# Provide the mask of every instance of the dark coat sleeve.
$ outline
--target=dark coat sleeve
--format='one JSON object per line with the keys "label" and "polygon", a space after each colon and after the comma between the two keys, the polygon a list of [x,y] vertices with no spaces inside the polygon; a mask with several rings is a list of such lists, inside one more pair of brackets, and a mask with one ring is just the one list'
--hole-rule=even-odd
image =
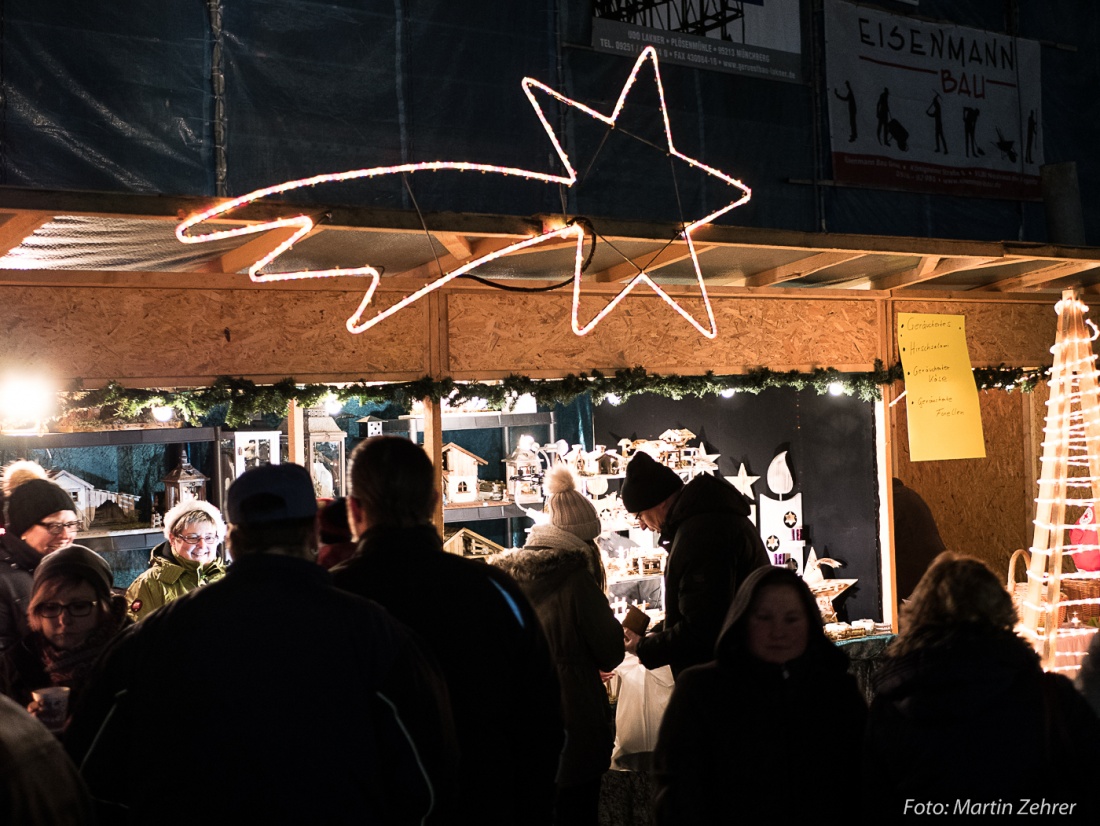
{"label": "dark coat sleeve", "polygon": [[524,802],[525,822],[532,824],[551,824],[556,793],[555,779],[565,735],[561,706],[560,683],[547,640],[533,608],[509,576],[498,571],[497,584],[507,593],[520,618],[527,653],[525,665],[518,675],[516,690],[526,701],[522,719],[515,721],[516,754],[522,754],[527,765],[525,770],[516,775],[516,787],[511,791],[515,800]]}
{"label": "dark coat sleeve", "polygon": [[708,661],[714,657],[714,647],[737,586],[750,571],[767,563],[767,556],[757,536],[740,523],[751,525],[747,520],[735,520],[702,513],[685,521],[675,533],[668,561],[667,583],[671,592],[666,593],[666,602],[675,601],[675,611],[667,611],[669,617],[677,619],[662,631],[649,635],[639,642],[636,652],[640,662],[649,669],[670,664],[675,674],[688,666]]}
{"label": "dark coat sleeve", "polygon": [[607,599],[586,571],[583,575],[585,580],[581,586],[576,588],[576,609],[579,615],[578,627],[584,629],[584,636],[593,660],[601,671],[610,672],[623,661],[625,654],[625,645],[622,627],[616,619]]}
{"label": "dark coat sleeve", "polygon": [[714,807],[711,795],[722,794],[709,779],[715,763],[706,746],[706,738],[700,735],[711,729],[710,710],[714,700],[708,686],[708,675],[700,675],[694,668],[678,682],[663,716],[654,753],[653,789],[654,815],[656,826],[677,826],[681,824],[702,824],[713,822]]}
{"label": "dark coat sleeve", "polygon": [[459,787],[459,750],[446,682],[426,649],[416,643],[411,631],[400,648],[376,694],[375,717],[380,738],[379,751],[387,756],[385,767],[389,775],[382,780],[392,792],[390,799],[407,811],[393,811],[394,822],[425,823],[436,825],[458,823],[457,803]]}

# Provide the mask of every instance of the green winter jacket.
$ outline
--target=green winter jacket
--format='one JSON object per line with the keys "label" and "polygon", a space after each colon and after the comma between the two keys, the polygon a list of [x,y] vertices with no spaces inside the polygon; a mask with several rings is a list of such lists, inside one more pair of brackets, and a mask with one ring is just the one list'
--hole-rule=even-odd
{"label": "green winter jacket", "polygon": [[218,557],[199,568],[182,564],[172,553],[170,544],[166,541],[153,548],[150,557],[150,567],[132,582],[126,592],[130,617],[139,620],[161,606],[196,588],[221,578],[226,572],[226,563]]}

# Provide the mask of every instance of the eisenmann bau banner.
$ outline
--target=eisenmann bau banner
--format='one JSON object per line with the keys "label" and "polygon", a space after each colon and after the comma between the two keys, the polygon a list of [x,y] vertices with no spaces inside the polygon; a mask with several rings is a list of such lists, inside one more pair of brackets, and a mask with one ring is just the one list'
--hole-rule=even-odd
{"label": "eisenmann bau banner", "polygon": [[834,178],[841,182],[946,194],[1016,199],[1039,199],[1039,168],[1043,162],[1040,108],[1040,48],[1037,42],[971,28],[919,21],[837,1],[826,5],[826,46],[829,111]]}

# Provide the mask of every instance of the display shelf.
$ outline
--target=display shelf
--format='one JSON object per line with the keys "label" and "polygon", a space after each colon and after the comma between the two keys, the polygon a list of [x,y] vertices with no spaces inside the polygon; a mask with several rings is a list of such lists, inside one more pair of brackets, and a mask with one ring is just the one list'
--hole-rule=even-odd
{"label": "display shelf", "polygon": [[[545,413],[516,413],[486,412],[473,414],[457,413],[443,413],[442,418],[442,431],[451,431],[481,429],[500,429],[504,432],[513,427],[548,426],[552,429],[550,442],[554,440],[555,414],[551,412]],[[383,432],[407,434],[412,440],[417,440],[422,428],[423,417],[410,415],[383,421]]]}
{"label": "display shelf", "polygon": [[0,435],[0,448],[20,450],[35,449],[78,448],[108,446],[197,443],[214,441],[217,429],[210,427],[174,428],[132,429],[109,431],[55,433],[27,436]]}
{"label": "display shelf", "polygon": [[512,502],[503,503],[499,502],[484,502],[444,506],[444,524],[460,522],[465,522],[520,518],[525,516],[523,508]]}
{"label": "display shelf", "polygon": [[[556,418],[554,412],[532,413],[483,412],[479,413],[446,413],[442,415],[441,428],[442,432],[472,430],[499,430],[501,434],[502,454],[507,457],[511,451],[511,429],[517,427],[549,427],[549,443],[554,443],[556,436]],[[481,501],[443,506],[443,524],[507,519],[506,546],[511,548],[512,536],[512,520],[525,517],[524,507],[513,502]],[[382,422],[382,433],[405,436],[417,443],[423,430],[423,416],[408,415]],[[541,507],[541,502],[525,503],[531,507]]]}

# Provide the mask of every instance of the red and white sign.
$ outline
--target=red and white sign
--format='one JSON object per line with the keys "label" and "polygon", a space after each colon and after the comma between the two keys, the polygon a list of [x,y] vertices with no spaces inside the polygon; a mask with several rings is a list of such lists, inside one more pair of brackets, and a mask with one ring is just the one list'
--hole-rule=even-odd
{"label": "red and white sign", "polygon": [[826,72],[834,179],[846,183],[946,194],[1027,200],[1040,198],[1039,168],[1043,163],[1041,124],[1040,43],[972,28],[933,23],[885,13],[838,1],[826,4]]}

